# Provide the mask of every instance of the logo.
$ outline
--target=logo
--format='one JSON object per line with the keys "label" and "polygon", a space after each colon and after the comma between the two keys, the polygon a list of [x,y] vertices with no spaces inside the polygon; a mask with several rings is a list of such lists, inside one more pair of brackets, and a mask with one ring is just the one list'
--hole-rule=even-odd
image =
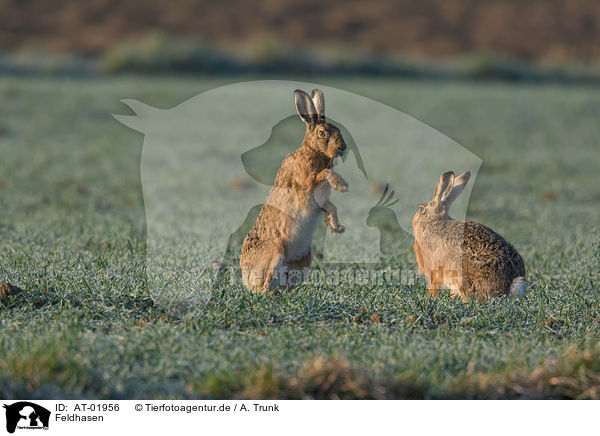
{"label": "logo", "polygon": [[2,405],[6,410],[6,428],[9,433],[14,433],[16,429],[48,429],[50,416],[51,412],[43,407],[31,402],[18,402],[11,405]]}
{"label": "logo", "polygon": [[[195,305],[204,303],[226,283],[241,290],[240,254],[244,239],[256,222],[284,159],[300,147],[306,130],[294,103],[294,89],[321,89],[328,100],[327,119],[340,129],[347,146],[347,153],[334,159],[332,166],[351,187],[344,195],[332,194],[337,212],[346,229],[344,233],[329,231],[325,216],[319,218],[312,235],[313,266],[310,279],[291,277],[286,270],[279,282],[295,283],[305,281],[322,284],[326,280],[343,285],[362,283],[362,276],[357,278],[354,272],[383,272],[388,267],[400,274],[406,274],[399,249],[413,246],[413,220],[419,204],[431,198],[432,183],[450,169],[462,172],[469,170],[474,178],[482,162],[480,158],[440,132],[403,112],[381,103],[347,91],[312,83],[280,81],[253,81],[233,84],[203,92],[169,109],[154,108],[136,100],[123,100],[134,115],[114,115],[118,121],[144,135],[140,166],[146,225],[146,283],[153,299],[168,304],[186,300]],[[466,216],[468,192],[453,206],[453,218],[462,219]],[[302,266],[294,271],[304,274]],[[338,281],[339,270],[344,273]]]}

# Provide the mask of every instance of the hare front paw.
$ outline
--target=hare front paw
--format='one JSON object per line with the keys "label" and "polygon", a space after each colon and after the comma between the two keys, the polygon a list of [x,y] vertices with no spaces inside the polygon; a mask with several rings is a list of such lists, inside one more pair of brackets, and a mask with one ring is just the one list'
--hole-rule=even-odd
{"label": "hare front paw", "polygon": [[336,173],[332,173],[330,178],[329,179],[330,184],[333,189],[341,193],[346,193],[348,190],[349,186],[347,182],[340,175]]}

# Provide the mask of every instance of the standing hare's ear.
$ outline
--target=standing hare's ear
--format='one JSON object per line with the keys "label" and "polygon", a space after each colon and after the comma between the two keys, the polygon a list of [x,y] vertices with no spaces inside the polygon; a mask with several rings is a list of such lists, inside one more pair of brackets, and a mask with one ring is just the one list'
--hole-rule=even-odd
{"label": "standing hare's ear", "polygon": [[318,89],[314,89],[311,94],[312,98],[317,114],[318,120],[324,122],[325,120],[325,104],[324,95],[323,91]]}
{"label": "standing hare's ear", "polygon": [[302,120],[307,124],[314,124],[317,119],[317,112],[314,104],[311,98],[308,94],[301,90],[298,89],[294,91],[296,108],[299,115]]}
{"label": "standing hare's ear", "polygon": [[452,189],[455,176],[454,172],[450,171],[441,175],[437,183],[433,196],[433,200],[437,200],[441,201],[445,196],[449,195]]}
{"label": "standing hare's ear", "polygon": [[446,203],[450,204],[461,194],[469,180],[470,176],[470,172],[468,171],[455,178],[452,185],[452,188],[449,193],[442,196],[442,201],[446,202]]}

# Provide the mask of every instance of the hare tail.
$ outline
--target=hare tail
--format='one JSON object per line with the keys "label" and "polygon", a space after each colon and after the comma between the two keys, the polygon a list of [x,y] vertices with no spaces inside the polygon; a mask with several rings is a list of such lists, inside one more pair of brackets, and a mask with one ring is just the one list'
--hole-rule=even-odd
{"label": "hare tail", "polygon": [[525,296],[526,286],[526,281],[524,277],[523,276],[519,276],[513,280],[511,285],[510,288],[509,295],[520,298],[522,298]]}

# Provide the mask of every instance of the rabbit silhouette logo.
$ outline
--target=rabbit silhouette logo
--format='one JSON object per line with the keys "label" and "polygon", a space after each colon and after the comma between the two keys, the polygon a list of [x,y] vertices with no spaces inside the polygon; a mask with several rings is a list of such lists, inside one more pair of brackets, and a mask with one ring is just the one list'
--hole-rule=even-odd
{"label": "rabbit silhouette logo", "polygon": [[16,429],[26,429],[30,430],[41,429],[48,429],[50,416],[51,412],[45,408],[32,402],[26,402],[24,401],[11,404],[12,405],[4,405],[6,417],[6,428],[9,433],[14,433]]}
{"label": "rabbit silhouette logo", "polygon": [[[159,109],[131,99],[122,100],[135,114],[113,115],[119,122],[144,135],[140,161],[140,173],[146,225],[145,270],[147,287],[153,298],[167,303],[184,300],[196,305],[208,301],[214,288],[221,289],[238,267],[242,242],[255,222],[284,158],[300,146],[306,127],[298,117],[293,96],[293,89],[321,89],[329,101],[327,118],[342,131],[348,148],[343,157],[336,157],[333,165],[351,187],[344,195],[333,193],[335,204],[346,228],[344,233],[328,232],[325,221],[321,219],[312,236],[315,270],[328,271],[339,265],[379,265],[382,255],[396,257],[396,247],[412,247],[412,221],[416,206],[429,192],[430,180],[449,168],[469,170],[474,177],[482,163],[481,159],[451,139],[424,123],[387,105],[347,91],[312,83],[273,80],[236,83],[203,92],[171,108]],[[468,191],[454,207],[455,218],[462,219],[466,214]],[[374,192],[371,187],[374,183],[390,185],[379,203],[372,207],[384,189]]]}

